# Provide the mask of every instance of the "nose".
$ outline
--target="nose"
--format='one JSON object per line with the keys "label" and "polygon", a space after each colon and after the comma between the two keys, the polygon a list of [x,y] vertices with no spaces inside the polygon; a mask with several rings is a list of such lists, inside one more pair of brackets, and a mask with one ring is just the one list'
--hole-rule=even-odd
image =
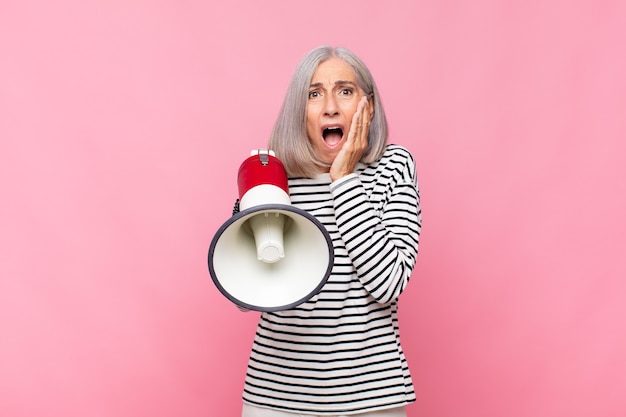
{"label": "nose", "polygon": [[333,94],[328,94],[325,99],[324,104],[324,115],[329,116],[334,116],[338,114],[339,113],[337,104],[336,99]]}

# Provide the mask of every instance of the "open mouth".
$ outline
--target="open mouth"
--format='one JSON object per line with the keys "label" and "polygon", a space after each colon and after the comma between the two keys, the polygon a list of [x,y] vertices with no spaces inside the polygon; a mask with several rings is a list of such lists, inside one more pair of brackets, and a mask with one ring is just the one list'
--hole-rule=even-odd
{"label": "open mouth", "polygon": [[323,129],[322,136],[326,144],[330,146],[334,146],[338,144],[342,140],[343,136],[343,130],[339,127],[328,127]]}

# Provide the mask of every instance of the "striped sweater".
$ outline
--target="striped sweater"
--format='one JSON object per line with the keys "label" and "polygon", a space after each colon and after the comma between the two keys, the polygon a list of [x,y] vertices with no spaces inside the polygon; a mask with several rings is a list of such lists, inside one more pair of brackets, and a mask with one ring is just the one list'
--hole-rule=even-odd
{"label": "striped sweater", "polygon": [[368,165],[359,164],[355,173],[332,183],[327,173],[312,179],[297,178],[288,180],[292,205],[312,214],[325,226],[332,238],[335,258],[331,276],[320,292],[308,301],[290,310],[261,314],[251,353],[244,387],[243,400],[248,404],[291,412],[323,415],[359,413],[401,406],[416,400],[408,366],[400,342],[397,313],[398,297],[405,288],[415,264],[421,225],[421,215],[414,160],[407,150],[397,145],[389,145],[379,162]]}

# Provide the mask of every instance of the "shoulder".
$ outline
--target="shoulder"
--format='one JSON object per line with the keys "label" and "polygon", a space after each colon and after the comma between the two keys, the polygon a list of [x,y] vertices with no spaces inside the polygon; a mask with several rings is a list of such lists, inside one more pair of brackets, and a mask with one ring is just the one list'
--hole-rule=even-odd
{"label": "shoulder", "polygon": [[410,163],[408,164],[414,165],[414,159],[412,155],[409,150],[404,147],[400,145],[392,144],[388,144],[381,158],[381,161],[385,160],[389,161]]}
{"label": "shoulder", "polygon": [[403,146],[392,144],[388,144],[381,157],[373,163],[367,165],[363,164],[357,169],[357,173],[362,182],[381,184],[385,183],[392,187],[400,183],[416,183],[415,166],[413,157],[409,151]]}
{"label": "shoulder", "polygon": [[400,145],[388,144],[381,158],[377,161],[378,169],[388,170],[394,171],[403,176],[408,175],[409,178],[413,178],[415,174],[415,162],[413,157],[409,150]]}

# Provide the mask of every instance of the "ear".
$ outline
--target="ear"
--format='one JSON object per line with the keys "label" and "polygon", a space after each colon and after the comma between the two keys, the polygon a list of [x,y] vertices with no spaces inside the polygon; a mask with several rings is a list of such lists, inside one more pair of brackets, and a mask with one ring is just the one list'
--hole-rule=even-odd
{"label": "ear", "polygon": [[372,93],[368,98],[368,102],[370,117],[370,123],[372,122],[374,115],[375,110],[375,106],[374,97]]}

